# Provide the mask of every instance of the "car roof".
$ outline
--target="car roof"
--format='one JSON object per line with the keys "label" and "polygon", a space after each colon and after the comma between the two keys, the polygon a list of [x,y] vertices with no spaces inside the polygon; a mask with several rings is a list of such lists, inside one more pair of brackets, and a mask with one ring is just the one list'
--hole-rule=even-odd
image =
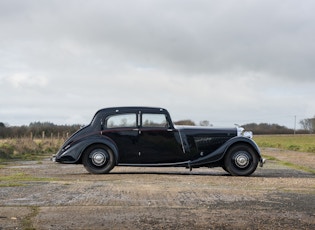
{"label": "car roof", "polygon": [[122,113],[130,111],[130,112],[139,111],[139,110],[147,112],[160,112],[167,111],[166,109],[157,107],[153,107],[135,106],[122,106],[118,107],[110,107],[101,109],[96,112],[99,113],[114,113],[112,112],[118,113]]}
{"label": "car roof", "polygon": [[142,111],[144,113],[163,113],[170,117],[170,116],[167,110],[163,108],[155,107],[135,106],[121,106],[119,107],[110,107],[101,109],[96,112],[91,122],[92,127],[93,126],[99,124],[103,118],[109,115],[125,113],[131,112],[129,113],[138,113],[138,111]]}

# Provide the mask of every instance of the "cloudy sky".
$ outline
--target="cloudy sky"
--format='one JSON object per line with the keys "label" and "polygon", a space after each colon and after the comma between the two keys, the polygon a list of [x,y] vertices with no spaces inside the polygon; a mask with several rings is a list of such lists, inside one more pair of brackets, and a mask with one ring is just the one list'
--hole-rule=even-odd
{"label": "cloudy sky", "polygon": [[0,121],[12,125],[26,125],[35,121],[47,121],[59,124],[88,124],[97,109],[113,106],[138,105],[164,107],[169,110],[174,120],[191,119],[198,123],[202,120],[207,120],[216,126],[233,126],[234,123],[243,124],[254,122],[278,123],[293,129],[295,115],[298,123],[301,119],[313,117],[315,113],[315,1],[311,0],[236,0],[118,0],[114,1],[94,0],[52,0],[48,1],[34,0],[0,0]]}

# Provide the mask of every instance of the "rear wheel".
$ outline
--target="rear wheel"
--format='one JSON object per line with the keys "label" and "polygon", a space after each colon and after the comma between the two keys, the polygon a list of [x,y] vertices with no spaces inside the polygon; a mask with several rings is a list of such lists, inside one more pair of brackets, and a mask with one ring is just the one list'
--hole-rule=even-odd
{"label": "rear wheel", "polygon": [[94,174],[102,174],[109,173],[111,169],[115,166],[115,157],[112,150],[106,146],[101,144],[97,144],[91,146],[87,148],[83,155],[82,160],[82,162],[87,171]]}
{"label": "rear wheel", "polygon": [[258,164],[258,157],[254,150],[250,147],[246,145],[240,144],[242,145],[238,145],[234,146],[230,149],[228,151],[225,157],[224,163],[224,167],[231,175],[240,176],[248,176],[252,174],[256,169]]}

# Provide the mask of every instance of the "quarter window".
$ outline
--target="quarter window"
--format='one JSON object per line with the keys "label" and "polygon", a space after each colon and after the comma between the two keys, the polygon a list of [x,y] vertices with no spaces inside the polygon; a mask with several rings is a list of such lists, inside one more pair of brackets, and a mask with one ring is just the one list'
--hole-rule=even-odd
{"label": "quarter window", "polygon": [[106,119],[106,124],[107,128],[111,128],[128,127],[136,127],[137,122],[136,115],[137,114],[118,114],[120,115],[115,115],[111,116]]}
{"label": "quarter window", "polygon": [[145,127],[168,127],[168,123],[165,115],[163,114],[143,114],[142,117],[142,126]]}

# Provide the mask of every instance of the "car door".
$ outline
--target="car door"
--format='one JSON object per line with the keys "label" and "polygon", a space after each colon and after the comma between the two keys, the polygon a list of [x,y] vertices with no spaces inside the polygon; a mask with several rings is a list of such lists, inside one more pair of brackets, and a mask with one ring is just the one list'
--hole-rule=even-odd
{"label": "car door", "polygon": [[138,139],[139,131],[138,127],[139,121],[138,114],[130,112],[128,113],[114,114],[110,115],[105,119],[104,124],[104,129],[102,130],[102,134],[108,137],[114,141],[118,149],[119,153],[119,163],[126,164],[126,163],[131,164],[140,164],[138,145]]}
{"label": "car door", "polygon": [[183,161],[183,157],[184,157],[178,133],[174,128],[172,128],[165,114],[155,113],[144,113],[146,112],[138,114],[141,118],[141,123],[138,135],[138,145],[140,160],[142,164],[174,163]]}

